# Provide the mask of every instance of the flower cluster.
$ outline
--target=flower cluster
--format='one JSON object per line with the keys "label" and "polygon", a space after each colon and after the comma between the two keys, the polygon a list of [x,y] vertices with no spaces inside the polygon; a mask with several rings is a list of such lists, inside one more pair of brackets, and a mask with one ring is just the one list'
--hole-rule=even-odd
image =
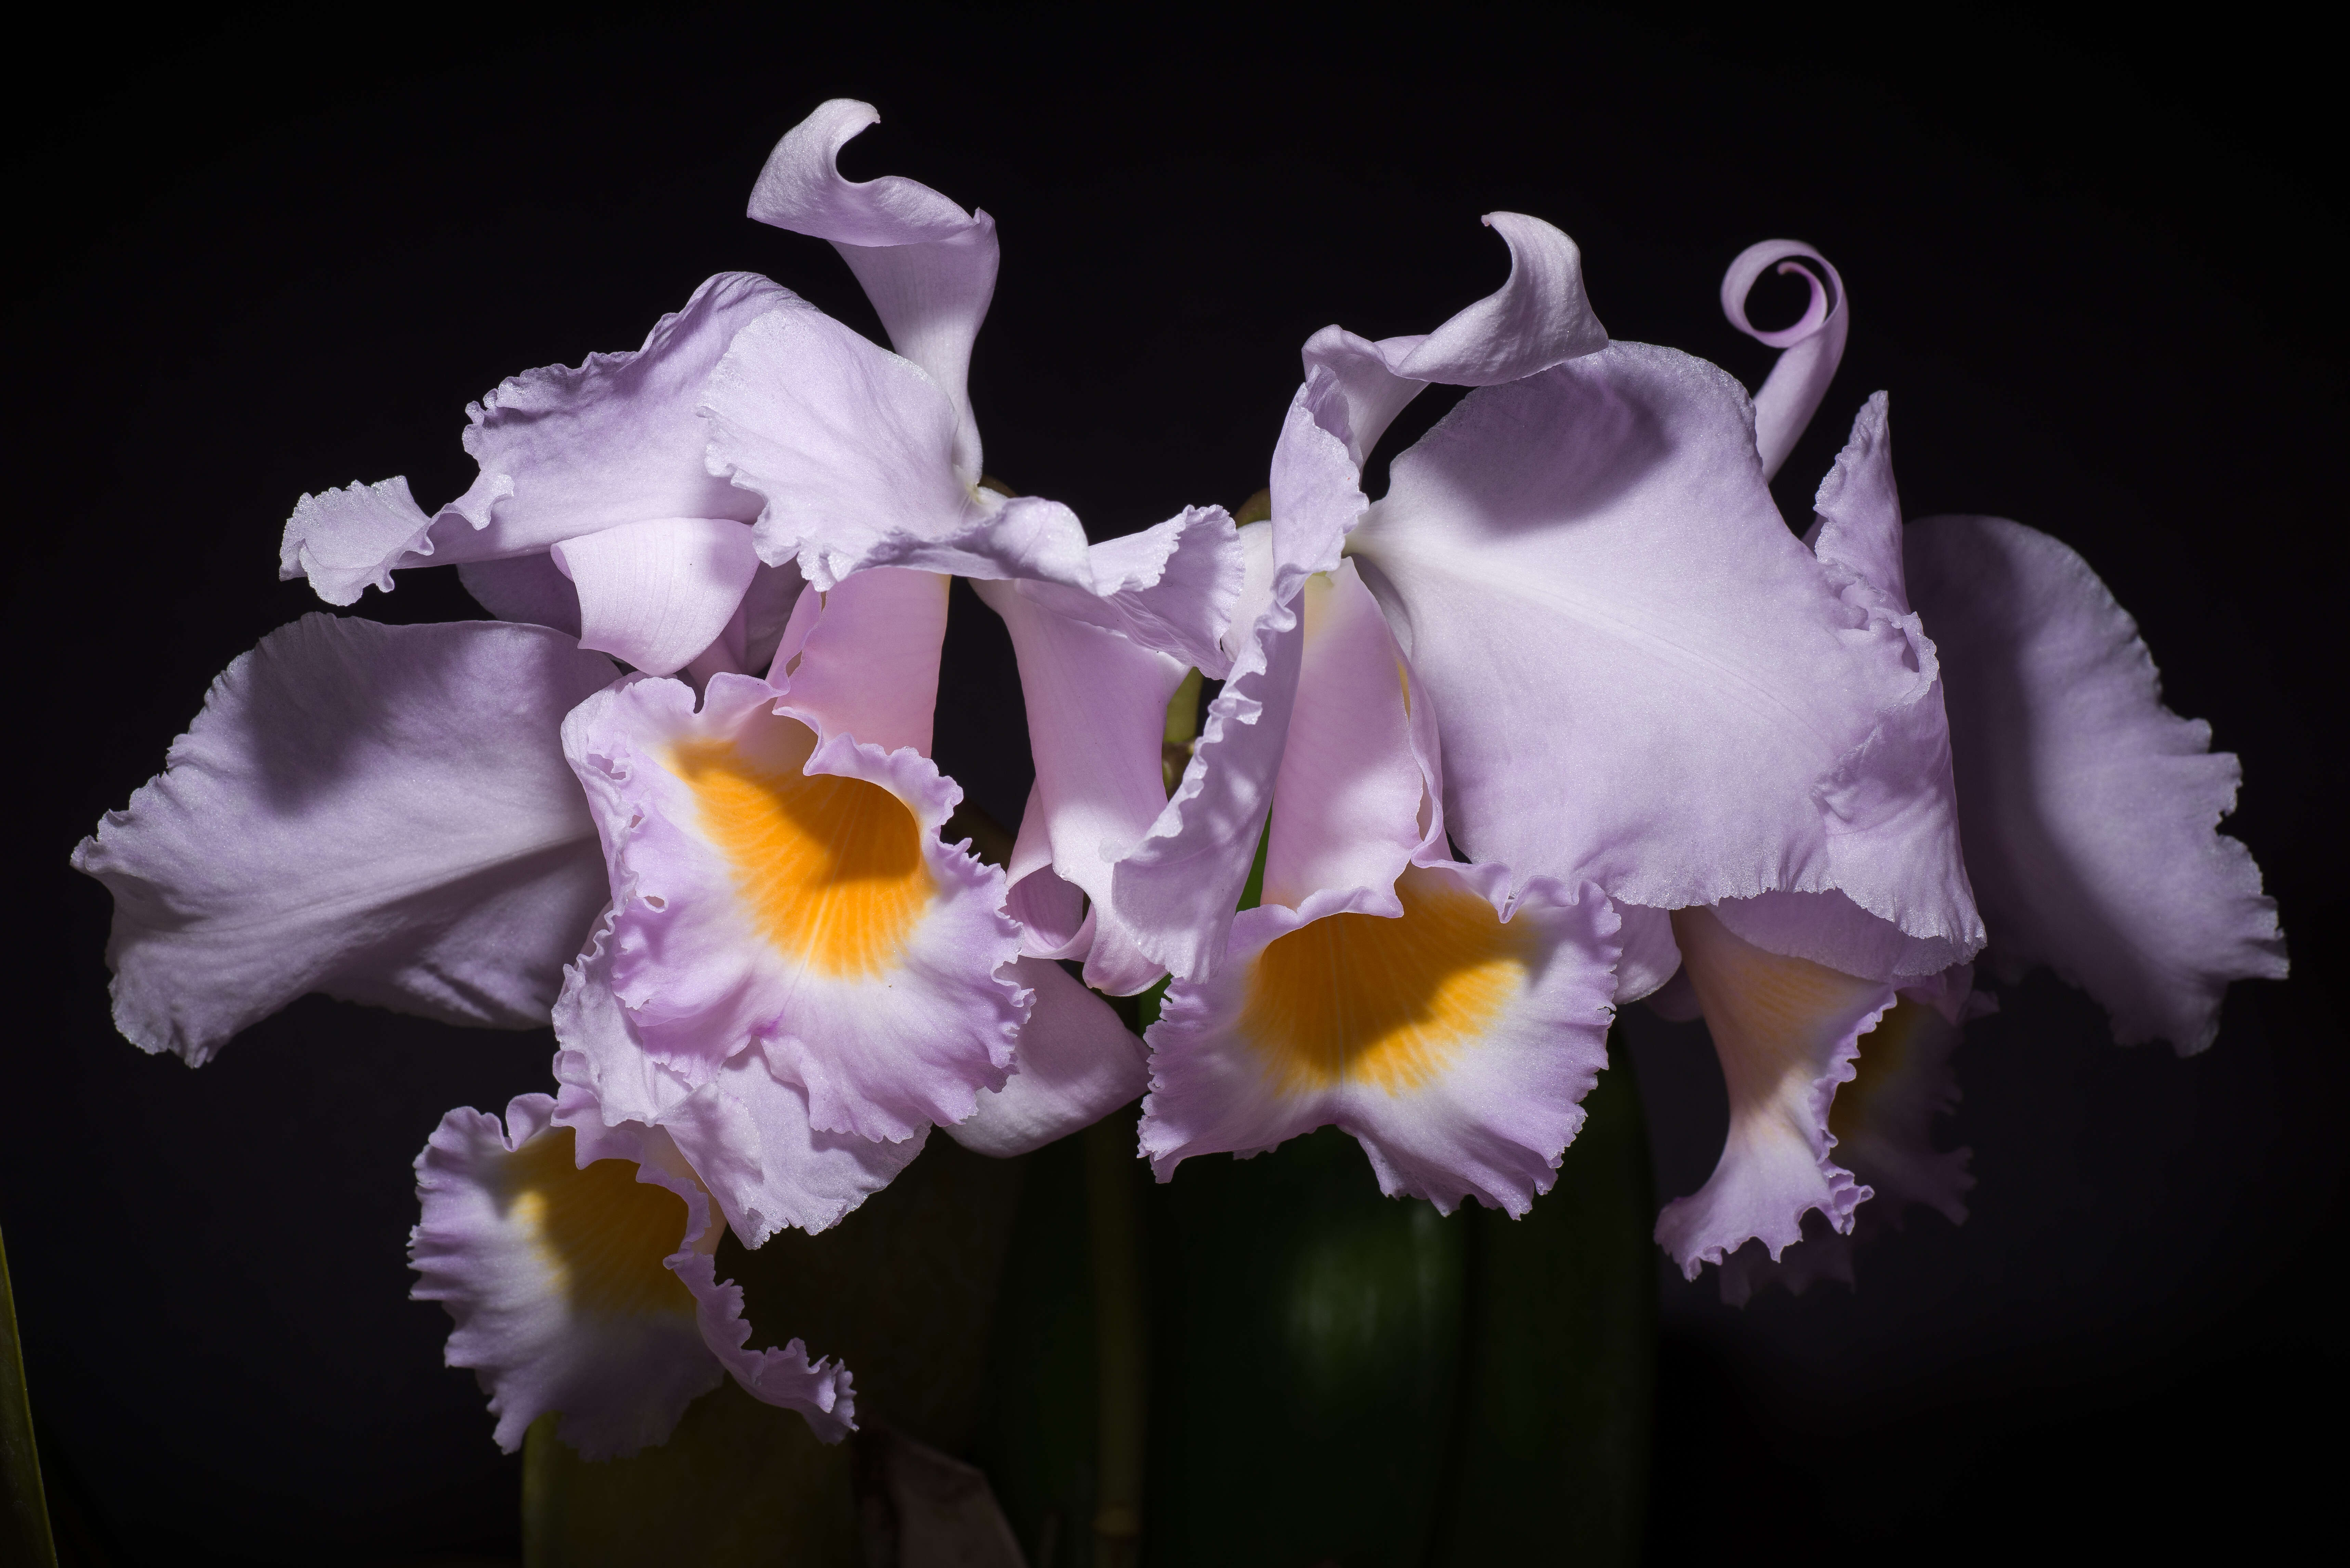
{"label": "flower cluster", "polygon": [[[1713,1177],[1662,1210],[1657,1240],[1693,1279],[1709,1261],[1741,1292],[1820,1214],[1832,1233],[1915,1203],[1962,1219],[1967,1157],[1932,1144],[1979,961],[2005,979],[2045,964],[2107,1008],[2118,1040],[2208,1046],[2230,981],[2284,972],[2276,919],[2248,852],[2217,832],[2239,778],[2203,725],[2168,713],[2133,624],[2083,561],[2051,535],[1995,517],[1902,518],[1884,393],[1866,400],[1799,537],[1766,487],[1827,392],[1851,319],[1835,268],[1794,242],[1752,247],[1723,280],[1731,322],[1783,353],[1759,393],[1682,352],[1609,339],[1585,296],[1576,245],[1536,217],[1490,213],[1511,263],[1501,290],[1419,336],[1315,333],[1274,449],[1262,521],[1208,505],[1098,544],[1066,507],[987,481],[965,374],[999,265],[993,221],[910,180],[845,181],[836,155],[876,114],[836,99],[782,139],[755,185],[750,215],[834,244],[887,329],[885,350],[765,277],[714,276],[633,350],[513,377],[466,411],[478,479],[433,514],[397,478],[303,497],[285,529],[282,567],[340,607],[409,570],[451,565],[494,619],[400,628],[317,613],[275,633],[224,672],[163,772],[75,853],[114,894],[115,1019],[133,1044],[200,1064],[240,1030],[310,991],[490,1028],[554,1025],[553,1093],[448,1114],[418,1160],[417,1290],[455,1318],[448,1359],[480,1375],[507,1449],[544,1413],[590,1458],[654,1444],[723,1376],[835,1438],[855,1424],[850,1373],[796,1340],[754,1350],[740,1289],[717,1278],[717,1242],[830,1227],[905,1168],[933,1129],[996,1157],[1031,1150],[1142,1098],[1139,1149],[1164,1180],[1189,1157],[1259,1151],[1328,1124],[1357,1138],[1387,1193],[1523,1212],[1553,1185],[1625,1002],[1706,1021],[1730,1090],[1731,1126]],[[962,576],[1007,627],[1019,663],[1036,784],[1000,865],[950,831],[962,793],[930,755],[951,581]],[[1391,420],[1432,383],[1471,389],[1367,497],[1363,467]],[[1742,302],[1769,267],[1806,281],[1811,307],[1785,332],[1754,331]],[[1165,986],[1159,1019],[1137,1040],[1107,1001]]]}

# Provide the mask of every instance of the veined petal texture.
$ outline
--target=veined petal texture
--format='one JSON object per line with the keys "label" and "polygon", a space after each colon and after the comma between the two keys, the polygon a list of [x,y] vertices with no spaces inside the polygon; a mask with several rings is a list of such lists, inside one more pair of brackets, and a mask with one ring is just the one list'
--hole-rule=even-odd
{"label": "veined petal texture", "polygon": [[610,661],[544,628],[475,622],[396,628],[316,614],[274,633],[220,676],[192,728],[172,744],[168,767],[76,849],[74,866],[106,883],[117,900],[109,951],[117,1024],[135,1044],[202,1062],[236,1033],[311,990],[468,1024],[521,1028],[546,1023],[564,964],[577,950],[607,894],[586,804],[562,757],[563,714],[617,674]]}
{"label": "veined petal texture", "polygon": [[1393,484],[1348,541],[1395,624],[1443,726],[1448,822],[1471,856],[1572,882],[1596,880],[1616,901],[1666,909],[1773,891],[1840,892],[1910,938],[1967,945],[1976,927],[1955,845],[1918,831],[1948,785],[1914,766],[1872,771],[1870,751],[1915,733],[1922,678],[1910,632],[1851,603],[1781,520],[1762,483],[1745,394],[1715,367],[1668,349],[1621,342],[1520,381],[1474,391],[1393,466]]}
{"label": "veined petal texture", "polygon": [[2004,519],[1950,515],[1914,524],[1905,540],[1910,590],[1941,651],[1968,864],[1991,931],[1986,961],[2004,978],[2044,963],[2106,1007],[2121,1044],[2161,1038],[2189,1054],[2212,1043],[2226,986],[2238,978],[2283,978],[2287,964],[2273,901],[2262,895],[2260,870],[2242,844],[2215,830],[2234,803],[2241,771],[2233,754],[2211,753],[2210,725],[2178,717],[2162,705],[2158,670],[2133,621],[2080,556],[2049,535]]}

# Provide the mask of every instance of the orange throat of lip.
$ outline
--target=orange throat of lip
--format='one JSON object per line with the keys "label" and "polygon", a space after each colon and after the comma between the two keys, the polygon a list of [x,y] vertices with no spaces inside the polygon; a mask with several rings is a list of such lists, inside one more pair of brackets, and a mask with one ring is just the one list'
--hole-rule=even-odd
{"label": "orange throat of lip", "polygon": [[556,1127],[531,1137],[506,1160],[506,1212],[525,1226],[538,1254],[574,1313],[607,1317],[632,1317],[695,1311],[691,1291],[663,1262],[681,1247],[690,1212],[681,1197],[660,1185],[638,1181],[639,1166],[622,1159],[596,1160],[584,1169],[576,1168],[575,1136],[570,1127]]}
{"label": "orange throat of lip", "polygon": [[732,741],[691,741],[675,748],[669,765],[694,794],[703,835],[724,857],[748,916],[764,939],[780,954],[822,975],[848,978],[876,975],[894,968],[936,888],[924,857],[920,827],[907,805],[886,789],[861,780],[800,772],[814,745],[813,732],[796,721],[775,716],[752,734]]}
{"label": "orange throat of lip", "polygon": [[1484,1033],[1523,989],[1527,970],[1523,934],[1503,923],[1489,903],[1416,868],[1399,878],[1400,918],[1347,913],[1325,918],[1278,938],[1259,954],[1250,977],[1240,1027],[1277,1093],[1295,1094],[1365,1082],[1395,1095],[1419,1089]]}

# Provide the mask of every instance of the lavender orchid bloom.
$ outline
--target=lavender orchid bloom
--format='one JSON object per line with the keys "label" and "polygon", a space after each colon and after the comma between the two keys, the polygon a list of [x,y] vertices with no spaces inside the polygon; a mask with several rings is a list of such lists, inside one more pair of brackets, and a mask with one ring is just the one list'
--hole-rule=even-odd
{"label": "lavender orchid bloom", "polygon": [[754,217],[830,239],[858,275],[901,353],[885,351],[811,310],[774,311],[739,331],[700,393],[711,469],[761,503],[751,537],[759,557],[806,580],[763,676],[741,669],[732,644],[695,662],[702,694],[673,680],[624,681],[573,713],[565,740],[602,833],[615,896],[612,915],[568,982],[556,1026],[607,1120],[666,1127],[703,1173],[730,1223],[754,1246],[782,1224],[823,1228],[899,1170],[933,1124],[994,1155],[1036,1147],[1140,1093],[1140,1056],[1113,1012],[1054,965],[1022,951],[1021,928],[1004,913],[1003,875],[938,836],[961,792],[928,759],[951,572],[990,579],[1076,621],[1211,655],[1239,571],[1232,527],[1220,511],[1191,511],[1138,536],[1091,546],[1066,507],[985,487],[962,377],[996,273],[993,222],[906,180],[850,183],[837,172],[837,148],[875,119],[868,107],[830,103],[779,143],[753,197]]}
{"label": "lavender orchid bloom", "polygon": [[561,1099],[528,1095],[512,1101],[504,1122],[468,1108],[449,1112],[416,1161],[422,1219],[411,1234],[411,1260],[421,1277],[412,1296],[443,1303],[456,1324],[446,1350],[449,1366],[473,1368],[489,1396],[498,1446],[512,1453],[537,1416],[559,1412],[558,1435],[588,1459],[619,1457],[666,1440],[688,1403],[730,1375],[758,1399],[800,1412],[821,1438],[835,1442],[855,1426],[851,1376],[834,1362],[811,1363],[802,1342],[752,1351],[740,1287],[716,1281],[713,1256],[725,1229],[701,1179],[665,1133],[631,1124],[608,1127],[568,1085]]}
{"label": "lavender orchid bloom", "polygon": [[[2244,846],[2215,831],[2233,802],[2240,773],[2233,757],[2209,753],[2210,730],[2164,711],[2152,661],[2127,617],[2078,556],[2045,535],[2001,519],[1938,517],[1904,528],[1891,468],[1886,397],[1869,400],[1819,496],[1808,544],[1856,612],[1907,629],[1931,700],[1911,705],[1912,724],[1885,731],[1878,755],[1949,778],[1972,886],[1981,892],[1991,967],[2007,981],[2045,962],[2106,1006],[2122,1043],[2169,1038],[2184,1055],[2211,1044],[2223,991],[2232,980],[2284,974],[2275,909]],[[1659,1232],[1693,1278],[1702,1261],[1722,1262],[1724,1296],[1740,1301],[1759,1284],[1850,1277],[1851,1207],[1867,1199],[1878,1228],[1917,1205],[1963,1220],[1967,1150],[1936,1150],[1930,1123],[1958,1099],[1950,1057],[1964,1018],[1990,1010],[1964,964],[1926,980],[1877,969],[1875,990],[1860,980],[1840,909],[1773,897],[1675,915],[1689,981],[1731,1081],[1733,1150],[1742,1130],[1805,1087],[1803,1072],[1775,1079],[1777,1106],[1753,1069],[1773,1058],[1753,1037],[1755,1016],[1779,1021],[1782,1045],[1807,1038],[1813,1049],[1788,1058],[1825,1066],[1807,1085],[1815,1114],[1807,1117],[1823,1171],[1850,1168],[1823,1207],[1837,1232],[1780,1262],[1790,1231],[1760,1231],[1773,1262],[1704,1243],[1731,1233],[1704,1220],[1709,1190],[1668,1207]],[[1840,297],[1829,314],[1814,275],[1812,311],[1782,339],[1787,350],[1759,396],[1758,451],[1768,464],[1773,440],[1792,445],[1841,348],[1842,282],[1821,262]],[[1742,255],[1724,283],[1732,322],[1751,332],[1737,298],[1783,242]]]}
{"label": "lavender orchid bloom", "polygon": [[[1325,1124],[1343,1127],[1361,1143],[1386,1193],[1425,1198],[1448,1213],[1468,1196],[1518,1215],[1548,1188],[1584,1117],[1580,1103],[1605,1063],[1618,922],[1596,887],[1571,889],[1539,877],[1513,888],[1507,867],[1455,863],[1446,842],[1436,718],[1352,562],[1294,583],[1293,602],[1263,607],[1288,622],[1271,657],[1297,667],[1295,709],[1282,744],[1267,831],[1263,904],[1238,915],[1209,975],[1171,984],[1160,1020],[1149,1032],[1153,1070],[1139,1139],[1162,1180],[1186,1158],[1211,1152],[1255,1153]],[[1328,534],[1297,528],[1275,542],[1331,545]]]}

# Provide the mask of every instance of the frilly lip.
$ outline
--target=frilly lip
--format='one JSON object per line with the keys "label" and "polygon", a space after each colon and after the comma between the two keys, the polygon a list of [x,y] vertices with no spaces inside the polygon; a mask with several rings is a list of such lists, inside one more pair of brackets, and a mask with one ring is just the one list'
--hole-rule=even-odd
{"label": "frilly lip", "polygon": [[[512,1453],[538,1415],[559,1411],[558,1435],[590,1459],[618,1457],[665,1440],[688,1403],[731,1371],[756,1397],[800,1411],[820,1438],[835,1441],[855,1424],[851,1379],[836,1362],[809,1363],[802,1342],[754,1355],[741,1349],[751,1329],[741,1318],[741,1291],[715,1281],[712,1258],[722,1226],[702,1185],[664,1132],[631,1125],[606,1127],[588,1107],[534,1094],[511,1102],[504,1123],[466,1108],[449,1113],[416,1162],[422,1215],[411,1238],[411,1259],[421,1277],[412,1296],[443,1302],[455,1322],[447,1354],[451,1365],[474,1368],[490,1395],[499,1446]],[[608,1306],[583,1306],[540,1233],[549,1205],[517,1203],[509,1186],[510,1161],[535,1139],[574,1130],[576,1170],[612,1159],[635,1164],[637,1181],[660,1186],[681,1199],[686,1216],[678,1245],[660,1262],[685,1287],[678,1308],[635,1300]],[[582,1222],[577,1201],[564,1208],[569,1225]]]}
{"label": "frilly lip", "polygon": [[1347,1078],[1294,1092],[1275,1092],[1243,1026],[1257,958],[1278,939],[1336,916],[1409,917],[1396,888],[1316,890],[1296,909],[1270,904],[1241,913],[1226,961],[1210,979],[1171,984],[1159,1022],[1150,1029],[1151,1091],[1144,1103],[1141,1147],[1162,1181],[1186,1158],[1215,1152],[1253,1153],[1324,1125],[1337,1125],[1358,1139],[1388,1194],[1423,1197],[1448,1213],[1468,1197],[1517,1215],[1551,1187],[1564,1150],[1583,1125],[1582,1101],[1606,1063],[1605,1039],[1612,1016],[1615,913],[1604,895],[1589,884],[1572,893],[1547,879],[1532,879],[1513,898],[1507,868],[1439,862],[1403,873],[1415,895],[1465,896],[1491,907],[1523,969],[1520,987],[1425,1079],[1407,1087]]}
{"label": "frilly lip", "polygon": [[[978,1091],[1001,1087],[1010,1068],[1029,992],[1001,975],[1019,955],[1019,928],[1003,912],[1003,873],[939,842],[939,832],[962,792],[910,747],[889,753],[823,728],[822,716],[795,708],[785,689],[752,677],[722,673],[711,680],[697,711],[691,690],[676,681],[625,680],[581,705],[566,722],[566,745],[602,831],[616,895],[614,986],[650,1057],[697,1087],[754,1044],[779,1076],[806,1089],[816,1129],[893,1143],[969,1116]],[[773,716],[806,723],[818,737],[802,772],[859,779],[885,789],[912,813],[935,893],[881,978],[819,975],[777,955],[743,913],[728,861],[701,833],[690,788],[663,764],[662,751],[677,740],[723,738]]]}
{"label": "frilly lip", "polygon": [[[1761,1240],[1773,1260],[1801,1238],[1804,1215],[1817,1210],[1837,1233],[1850,1233],[1855,1212],[1873,1193],[1833,1156],[1838,1142],[1829,1120],[1837,1087],[1854,1079],[1861,1040],[1896,1003],[1892,987],[1766,952],[1740,940],[1710,911],[1701,908],[1675,911],[1672,925],[1703,1007],[1731,1093],[1731,1123],[1721,1161],[1702,1189],[1666,1204],[1657,1224],[1656,1238],[1691,1280],[1708,1262],[1718,1264],[1751,1240]],[[1766,1006],[1752,1005],[1763,992],[1773,999]]]}

